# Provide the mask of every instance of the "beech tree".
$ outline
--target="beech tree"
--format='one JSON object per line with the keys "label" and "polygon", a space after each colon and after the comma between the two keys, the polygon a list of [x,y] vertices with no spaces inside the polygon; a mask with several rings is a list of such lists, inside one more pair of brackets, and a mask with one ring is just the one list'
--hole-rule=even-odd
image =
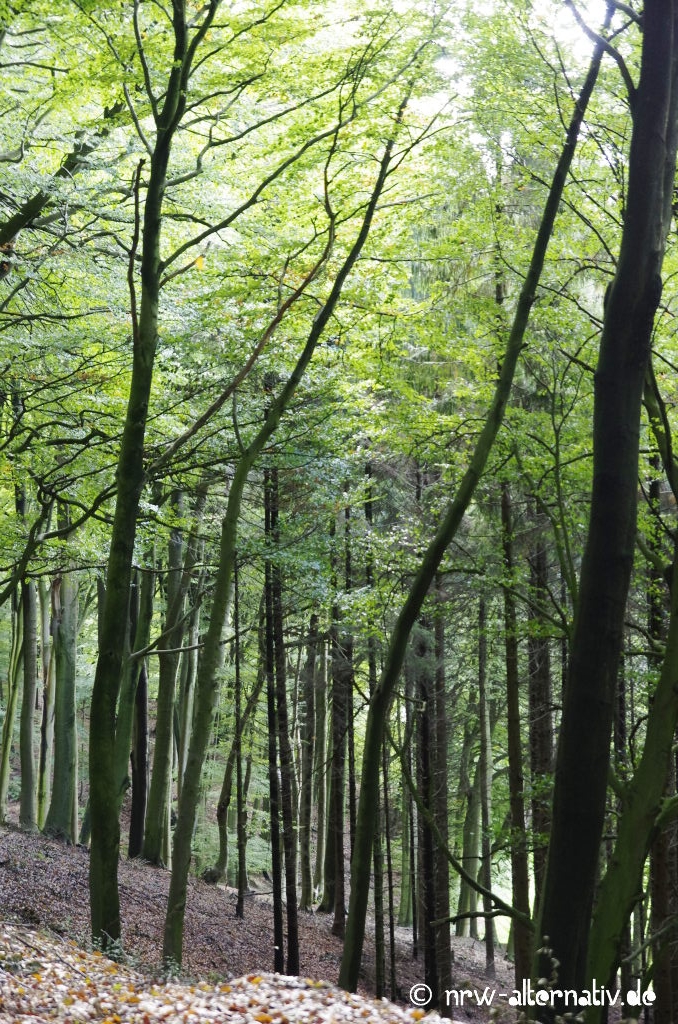
{"label": "beech tree", "polygon": [[[678,28],[676,4],[650,1],[644,3],[640,73],[636,86],[620,55],[614,51],[626,83],[632,114],[629,172],[622,237],[615,275],[608,292],[595,381],[595,406],[593,430],[593,484],[588,535],[582,565],[557,756],[550,846],[537,934],[546,937],[558,964],[558,984],[564,988],[583,988],[592,976],[607,982],[615,963],[608,951],[604,957],[597,932],[589,939],[607,786],[614,696],[621,650],[624,619],[635,545],[640,417],[655,317],[662,295],[662,264],[672,213],[678,137]],[[607,931],[610,921],[603,906],[598,909],[599,924]],[[543,953],[540,974],[550,976],[549,953]],[[621,942],[619,917],[615,929],[608,933],[608,941]],[[629,846],[618,852],[628,868]],[[632,841],[642,848],[643,832]],[[641,879],[636,863],[634,881]]]}
{"label": "beech tree", "polygon": [[445,552],[455,535],[464,514],[470,503],[503,419],[530,312],[543,267],[546,250],[553,231],[561,196],[572,160],[585,111],[597,78],[604,47],[599,43],[569,126],[567,140],[554,175],[537,236],[529,269],[522,288],[500,368],[494,397],[463,478],[428,548],[395,624],[379,683],[370,700],[366,730],[356,842],[351,869],[351,891],[347,932],[340,972],[340,984],[353,992],[357,985],[363,944],[373,835],[373,824],[377,810],[379,767],[386,720],[405,653],[408,638]]}

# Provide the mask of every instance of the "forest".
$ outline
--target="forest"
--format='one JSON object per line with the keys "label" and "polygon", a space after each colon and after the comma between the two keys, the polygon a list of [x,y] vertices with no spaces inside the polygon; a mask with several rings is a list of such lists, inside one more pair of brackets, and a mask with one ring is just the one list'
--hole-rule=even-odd
{"label": "forest", "polygon": [[135,858],[170,875],[157,962],[180,968],[190,879],[234,888],[244,918],[251,877],[270,879],[273,940],[265,970],[299,975],[299,920],[323,913],[344,945],[337,984],[357,991],[367,928],[375,943],[375,994],[396,999],[395,928],[409,928],[431,1006],[450,1016],[453,936],[482,940],[490,979],[500,949],[512,959],[516,990],[538,992],[531,1018],[550,1024],[575,1004],[587,1024],[608,1021],[594,990],[620,991],[626,1020],[678,1021],[678,533],[678,468],[671,434],[677,417],[678,0],[368,0],[0,0],[0,821],[87,848],[92,942],[111,955],[126,947],[119,892],[120,863]]}

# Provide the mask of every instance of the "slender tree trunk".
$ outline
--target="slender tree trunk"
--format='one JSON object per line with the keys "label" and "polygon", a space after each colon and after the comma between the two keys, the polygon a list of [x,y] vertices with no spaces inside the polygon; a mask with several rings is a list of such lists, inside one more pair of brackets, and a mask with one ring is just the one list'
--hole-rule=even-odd
{"label": "slender tree trunk", "polygon": [[316,831],[317,841],[313,880],[314,891],[316,895],[322,890],[324,883],[323,869],[325,858],[325,848],[327,832],[326,809],[327,777],[327,663],[325,642],[321,642],[319,647],[315,689],[315,734],[314,781],[316,812]]}
{"label": "slender tree trunk", "polygon": [[403,787],[401,794],[400,820],[401,824],[401,848],[400,869],[401,883],[398,916],[398,926],[405,927],[412,924],[412,880],[410,860],[410,822],[412,814],[412,801],[410,793]]}
{"label": "slender tree trunk", "polygon": [[[330,797],[328,819],[328,848],[333,848],[332,860],[334,872],[333,902],[332,907],[334,914],[332,933],[343,938],[345,923],[345,881],[344,858],[345,805],[348,697],[351,675],[350,652],[339,635],[338,609],[335,604],[333,611],[333,620],[330,633],[332,684],[331,726],[332,732],[332,755],[330,767]],[[326,888],[327,884],[328,865],[326,861]]]}
{"label": "slender tree trunk", "polygon": [[306,661],[302,671],[302,689],[303,711],[301,726],[301,768],[299,840],[301,877],[300,910],[311,911],[313,904],[313,892],[311,858],[311,828],[313,800],[313,769],[315,750],[315,720],[316,654],[318,642],[318,617],[315,613],[311,615],[308,637]]}
{"label": "slender tree trunk", "polygon": [[[448,742],[446,693],[444,604],[441,579],[438,575],[435,582],[435,612],[434,629],[435,651],[434,698],[433,773],[433,816],[439,832],[449,845],[449,819],[447,753]],[[438,923],[435,928],[436,954],[439,990],[441,994],[440,1011],[443,1016],[451,1015],[451,1008],[442,995],[452,988],[452,963],[450,925],[450,892],[449,863],[445,852],[436,844],[434,849],[435,919]]]}
{"label": "slender tree trunk", "polygon": [[11,614],[12,628],[9,663],[7,676],[8,680],[8,690],[6,707],[2,730],[2,746],[0,764],[0,821],[5,822],[7,815],[7,808],[10,773],[10,759],[14,734],[15,722],[19,693],[21,688],[20,677],[23,670],[23,625],[22,600],[15,590],[12,597],[12,605]]}
{"label": "slender tree trunk", "polygon": [[77,805],[77,732],[76,709],[76,661],[78,618],[78,583],[74,574],[69,572],[54,581],[52,588],[53,628],[53,653],[55,664],[55,712],[54,775],[51,801],[45,824],[45,832],[74,844],[77,837],[77,822],[74,818],[73,810]]}
{"label": "slender tree trunk", "polygon": [[29,832],[37,829],[37,796],[35,752],[35,711],[38,667],[37,660],[37,605],[36,584],[31,580],[25,580],[22,585],[23,639],[23,689],[20,722],[20,748],[21,778],[19,819],[21,827]]}
{"label": "slender tree trunk", "polygon": [[550,794],[546,792],[553,766],[552,692],[549,642],[542,613],[548,595],[547,554],[543,535],[537,523],[537,533],[530,557],[531,592],[533,624],[528,639],[529,712],[529,740],[532,795],[531,803],[532,817],[534,880],[537,903],[543,886],[550,821]]}
{"label": "slender tree trunk", "polygon": [[[282,596],[282,575],[277,559],[272,565],[273,632],[274,636],[276,698],[276,712],[280,757],[280,788],[285,868],[285,881],[287,928],[287,959],[286,970],[288,975],[299,975],[299,948],[296,881],[297,875],[297,837],[294,792],[294,769],[293,754],[290,739],[287,706],[286,653],[285,649]],[[271,534],[276,555],[280,548],[279,503],[279,491],[278,472],[275,466],[270,472]]]}
{"label": "slender tree trunk", "polygon": [[[507,734],[511,831],[512,903],[529,920],[530,911],[528,858],[524,801],[524,779],[521,734],[518,652],[517,619],[513,590],[514,576],[512,508],[508,485],[503,482],[501,494],[502,543],[504,568],[504,606],[507,708]],[[530,977],[532,934],[522,921],[513,919],[515,981],[518,988],[524,979]]]}
{"label": "slender tree trunk", "polygon": [[[170,531],[165,589],[166,612],[163,627],[163,635],[158,645],[159,678],[153,765],[147,805],[143,852],[144,859],[155,865],[163,865],[166,860],[163,854],[168,820],[171,810],[172,770],[176,681],[183,635],[184,590],[182,586],[183,566],[182,529],[175,527]],[[171,508],[174,516],[181,517],[183,513],[183,494],[176,490],[172,495]]]}
{"label": "slender tree trunk", "polygon": [[[131,859],[142,855],[148,791],[148,669],[145,657],[132,660],[131,671],[133,678],[134,703],[130,758],[131,766],[132,797],[128,846],[128,855]],[[148,566],[132,593],[132,605],[138,605],[135,622],[131,620],[135,652],[144,649],[149,643],[155,584],[155,575],[150,567],[154,560],[152,556],[148,561]]]}
{"label": "slender tree trunk", "polygon": [[38,584],[40,615],[40,658],[43,694],[38,781],[38,827],[43,830],[51,796],[51,776],[53,756],[54,730],[54,662],[51,635],[51,605],[50,588],[43,578]]}
{"label": "slender tree trunk", "polygon": [[[210,5],[190,44],[183,3],[173,4],[174,53],[160,107],[156,111],[154,144],[152,149],[142,218],[136,219],[130,256],[129,277],[132,314],[132,373],[126,414],[116,471],[116,501],[106,578],[106,598],[91,702],[89,757],[91,826],[92,834],[89,877],[92,935],[105,946],[119,941],[121,932],[117,874],[120,838],[115,770],[115,727],[117,699],[120,686],[138,509],[145,480],[144,446],[158,333],[161,266],[160,241],[167,170],[174,136],[182,119],[187,99],[187,84],[193,58],[216,13],[217,3]],[[141,291],[137,317],[135,257],[139,233],[141,237],[140,283]],[[138,206],[141,164],[137,172],[135,188]]]}
{"label": "slender tree trunk", "polygon": [[234,561],[234,648],[235,671],[234,688],[235,735],[234,742],[236,766],[236,826],[238,859],[237,882],[238,895],[236,909],[236,916],[242,919],[244,915],[244,900],[246,885],[246,813],[243,777],[243,732],[241,658],[240,585],[237,552]]}
{"label": "slender tree trunk", "polygon": [[[265,660],[267,688],[268,730],[268,755],[270,822],[274,933],[273,964],[275,972],[283,974],[285,968],[284,945],[284,922],[282,892],[282,868],[280,826],[280,787],[277,742],[278,732],[276,710],[275,649],[274,620],[273,571],[271,560],[267,557],[265,566],[266,652]],[[271,539],[272,528],[271,517],[271,494],[270,471],[264,470],[264,483],[265,531],[267,539]]]}
{"label": "slender tree trunk", "polygon": [[390,810],[388,764],[388,758],[385,746],[382,752],[383,797],[384,839],[385,838],[388,904],[389,940],[389,992],[391,1001],[395,1002],[397,995],[396,960],[394,885],[392,845],[390,823]]}
{"label": "slender tree trunk", "polygon": [[[478,769],[480,782],[481,865],[479,875],[480,881],[486,890],[490,892],[492,883],[491,855],[492,787],[493,766],[491,742],[491,730],[487,684],[487,637],[485,600],[481,597],[479,608],[478,682],[478,698],[480,737],[480,748]],[[488,896],[483,895],[484,933],[486,972],[489,978],[495,978],[495,958],[494,923],[491,911],[491,901]]]}
{"label": "slender tree trunk", "polygon": [[[435,778],[435,769],[433,760],[435,695],[434,690],[435,665],[429,623],[422,619],[413,638],[415,673],[417,684],[418,709],[417,714],[417,788],[424,806],[429,813],[433,813]],[[418,901],[420,941],[424,956],[424,980],[431,992],[431,1006],[440,1006],[440,993],[438,972],[436,930],[433,924],[436,913],[436,892],[434,842],[431,827],[423,814],[418,819],[418,870],[419,884]]]}
{"label": "slender tree trunk", "polygon": [[384,863],[382,842],[383,830],[383,815],[380,807],[380,812],[375,823],[375,835],[373,851],[374,889],[374,935],[375,957],[375,997],[380,1000],[385,994],[385,941],[384,918]]}

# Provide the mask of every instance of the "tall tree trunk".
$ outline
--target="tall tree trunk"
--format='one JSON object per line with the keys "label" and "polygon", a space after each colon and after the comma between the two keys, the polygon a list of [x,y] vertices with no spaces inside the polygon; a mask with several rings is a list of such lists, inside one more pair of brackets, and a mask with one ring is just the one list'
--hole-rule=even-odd
{"label": "tall tree trunk", "polygon": [[553,764],[552,690],[549,642],[543,612],[548,595],[547,554],[543,533],[537,521],[535,540],[529,557],[531,582],[532,624],[528,638],[529,714],[529,741],[532,796],[531,801],[533,841],[533,860],[536,903],[541,893],[546,867],[546,858],[550,817],[550,795],[545,790],[551,775]]}
{"label": "tall tree trunk", "polygon": [[383,815],[381,807],[375,823],[375,835],[373,851],[374,889],[374,932],[375,966],[374,995],[378,1000],[385,996],[385,941],[384,918],[384,863],[382,842],[383,830]]}
{"label": "tall tree trunk", "polygon": [[[524,801],[524,778],[521,733],[518,652],[517,619],[513,590],[514,578],[512,505],[508,485],[503,482],[501,493],[501,510],[504,581],[503,585],[505,634],[507,711],[507,734],[511,831],[512,903],[529,920],[530,911],[528,858]],[[530,978],[532,934],[521,920],[513,919],[516,987],[520,987],[524,978]]]}
{"label": "tall tree trunk", "polygon": [[395,934],[396,920],[395,915],[394,892],[393,860],[390,821],[390,810],[388,760],[386,748],[384,746],[382,753],[384,837],[385,841],[388,902],[389,940],[389,997],[394,1003],[397,997],[396,958],[396,947]]}
{"label": "tall tree trunk", "polygon": [[9,662],[7,675],[8,689],[5,713],[2,730],[2,745],[0,761],[0,819],[3,823],[6,819],[10,772],[10,759],[14,734],[16,712],[21,685],[20,678],[23,671],[23,625],[22,600],[19,592],[15,591],[12,596],[11,618],[12,626]]}
{"label": "tall tree trunk", "polygon": [[327,834],[326,808],[327,780],[327,662],[325,641],[321,641],[319,646],[315,688],[315,751],[313,768],[316,811],[316,854],[313,875],[313,885],[316,896],[322,889],[324,884],[325,849]]}
{"label": "tall tree trunk", "polygon": [[[280,826],[280,787],[278,757],[278,734],[276,708],[276,679],[273,574],[272,562],[267,556],[265,566],[265,608],[266,612],[265,643],[265,661],[267,688],[269,798],[270,806],[271,872],[272,883],[274,931],[273,966],[276,973],[284,973],[285,964],[284,949],[284,929],[282,887],[282,868]],[[267,468],[264,472],[264,488],[265,530],[267,540],[271,541],[272,525],[270,472]]]}
{"label": "tall tree trunk", "polygon": [[36,586],[33,580],[25,580],[22,584],[23,642],[23,688],[20,721],[20,749],[21,777],[19,822],[22,828],[29,831],[37,830],[37,796],[35,750],[35,711],[38,667],[37,660],[37,603]]}
{"label": "tall tree trunk", "polygon": [[[416,745],[417,749],[417,786],[423,805],[429,813],[433,812],[435,779],[433,758],[435,697],[434,690],[435,667],[429,623],[422,619],[413,638],[414,670],[417,683]],[[436,898],[434,844],[431,826],[424,815],[418,815],[418,876],[419,880],[418,903],[420,941],[424,956],[424,980],[431,991],[431,1006],[440,1006],[440,993],[438,973],[436,931],[433,923],[436,913]]]}
{"label": "tall tree trunk", "polygon": [[345,879],[344,856],[346,762],[348,701],[351,684],[352,668],[345,640],[339,633],[339,617],[338,608],[335,603],[330,631],[330,643],[332,682],[331,724],[332,734],[332,754],[330,768],[330,798],[328,816],[328,848],[332,847],[333,854],[334,884],[332,909],[334,913],[332,932],[340,937],[344,936],[345,918]]}
{"label": "tall tree trunk", "polygon": [[311,911],[313,904],[313,891],[311,861],[311,831],[313,798],[313,770],[315,750],[315,718],[316,656],[318,641],[318,617],[315,613],[311,615],[308,634],[306,659],[302,672],[302,692],[303,710],[301,726],[301,772],[299,842],[301,875],[300,910]]}
{"label": "tall tree trunk", "polygon": [[40,613],[40,656],[42,691],[42,717],[40,735],[37,806],[38,827],[43,830],[51,796],[51,776],[53,756],[54,730],[54,662],[51,635],[51,605],[50,588],[43,577],[38,583],[38,589]]}
{"label": "tall tree trunk", "polygon": [[[491,859],[492,784],[493,768],[489,703],[487,691],[487,637],[485,600],[481,597],[479,608],[478,683],[478,699],[480,738],[480,748],[478,768],[480,783],[481,864],[479,876],[482,884],[489,893],[492,881]],[[484,893],[483,900],[486,972],[489,978],[495,978],[495,957],[494,924],[491,901]]]}
{"label": "tall tree trunk", "polygon": [[45,832],[74,844],[77,837],[77,817],[73,814],[77,804],[77,732],[76,709],[76,661],[78,618],[78,583],[74,573],[68,572],[55,580],[52,587],[53,631],[53,653],[55,664],[55,712],[54,775],[51,801],[45,825]]}
{"label": "tall tree trunk", "polygon": [[236,909],[236,917],[244,918],[244,900],[246,885],[246,812],[243,773],[243,731],[241,655],[240,586],[237,552],[234,561],[234,658],[235,662],[234,695],[235,732],[234,743],[236,766],[236,827],[238,860],[237,879],[238,895]]}
{"label": "tall tree trunk", "polygon": [[[435,609],[434,630],[435,652],[434,696],[433,773],[433,816],[439,832],[449,845],[449,819],[447,753],[448,742],[446,692],[444,603],[441,579],[437,575],[435,583]],[[439,990],[441,994],[440,1006],[443,1017],[452,1013],[442,994],[452,988],[452,965],[450,923],[450,894],[449,863],[445,852],[437,843],[434,849],[435,919],[435,935]]]}
{"label": "tall tree trunk", "polygon": [[401,849],[400,868],[401,886],[397,921],[399,927],[406,927],[412,924],[412,877],[410,859],[410,823],[413,811],[411,794],[404,786],[401,791],[401,806],[400,810],[401,832]]}
{"label": "tall tree trunk", "polygon": [[[272,563],[272,583],[277,725],[280,757],[280,786],[285,868],[285,883],[288,945],[286,971],[288,975],[299,975],[299,947],[297,901],[297,827],[295,810],[294,761],[289,729],[286,660],[283,614],[282,575],[278,558]],[[271,534],[276,556],[280,549],[279,498],[279,483],[277,466],[270,470]]]}
{"label": "tall tree trunk", "polygon": [[[165,615],[161,639],[158,644],[158,658],[159,670],[154,753],[146,816],[143,852],[144,859],[155,865],[166,864],[165,841],[171,808],[175,701],[176,682],[181,648],[184,633],[183,551],[182,529],[174,527],[170,530],[165,587]],[[171,501],[172,515],[179,518],[183,515],[183,493],[174,490]]]}
{"label": "tall tree trunk", "polygon": [[[557,754],[551,839],[537,936],[547,935],[559,965],[559,987],[580,989],[586,987],[590,924],[605,809],[616,677],[619,666],[625,611],[635,546],[640,412],[655,314],[662,293],[661,271],[666,237],[670,224],[676,160],[678,96],[678,48],[677,5],[669,0],[645,0],[640,80],[633,96],[633,119],[625,216],[616,273],[608,294],[596,373],[593,436],[593,478],[588,535],[584,551]],[[550,976],[550,956],[544,955],[539,965],[539,975]],[[601,982],[608,980],[607,974],[597,976]]]}
{"label": "tall tree trunk", "polygon": [[[130,758],[131,768],[132,796],[128,846],[128,855],[131,859],[142,855],[148,791],[148,671],[146,658],[132,660],[131,669],[133,679],[134,703]],[[143,650],[149,641],[153,609],[153,600],[155,585],[155,575],[150,567],[154,560],[151,556],[147,569],[141,575],[141,579],[133,589],[131,603],[136,609],[135,621],[131,620],[135,651]]]}

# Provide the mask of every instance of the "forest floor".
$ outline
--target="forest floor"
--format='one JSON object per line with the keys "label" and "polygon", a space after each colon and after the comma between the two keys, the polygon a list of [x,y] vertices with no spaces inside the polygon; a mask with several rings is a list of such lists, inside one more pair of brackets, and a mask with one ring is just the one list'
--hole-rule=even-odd
{"label": "forest floor", "polygon": [[[389,1004],[361,1004],[327,986],[310,987],[271,977],[273,937],[272,908],[269,890],[254,892],[247,898],[244,921],[235,917],[235,891],[191,879],[187,903],[182,977],[167,988],[152,988],[159,979],[158,961],[170,873],[139,861],[121,860],[119,876],[126,967],[89,952],[88,851],[8,826],[0,829],[0,1024],[57,1020],[73,1022],[98,1021],[113,1024],[198,1021],[221,1021],[228,1024],[337,1020],[414,1021],[424,1015],[408,997],[412,988],[423,982],[423,965],[412,957],[410,933],[399,928],[396,941],[396,970],[400,1008]],[[458,1022],[489,1022],[489,1008],[477,1005],[476,995],[495,993],[493,1020],[512,1021],[514,1017],[503,995],[513,990],[511,964],[499,959],[496,980],[485,977],[484,947],[477,940],[453,938],[453,983],[456,990],[468,990],[468,995],[453,997],[452,1016]],[[343,942],[331,934],[331,917],[317,913],[299,914],[301,975],[336,983]],[[367,940],[360,991],[368,998],[373,990],[374,948]],[[229,984],[232,979],[250,975],[245,987]]]}

